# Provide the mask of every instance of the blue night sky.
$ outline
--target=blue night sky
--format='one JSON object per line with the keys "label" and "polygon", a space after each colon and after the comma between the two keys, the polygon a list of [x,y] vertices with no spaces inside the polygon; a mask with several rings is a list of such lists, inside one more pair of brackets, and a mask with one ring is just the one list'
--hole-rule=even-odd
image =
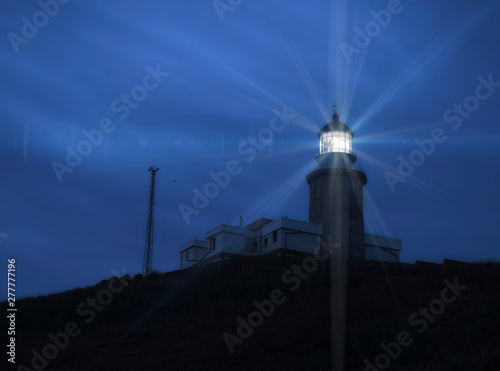
{"label": "blue night sky", "polygon": [[[155,162],[158,168],[153,269],[168,271],[179,269],[178,247],[193,238],[204,239],[206,232],[220,224],[237,224],[241,215],[246,225],[260,217],[308,220],[309,189],[304,176],[313,168],[318,145],[317,130],[330,120],[335,99],[342,120],[356,131],[354,145],[369,180],[365,190],[365,231],[403,239],[402,262],[421,260],[440,262],[444,258],[472,261],[499,259],[498,236],[500,198],[498,190],[500,79],[500,4],[497,0],[431,1],[269,1],[220,1],[215,9],[213,1],[72,1],[47,9],[54,17],[44,16],[36,1],[5,2],[1,13],[2,41],[0,45],[1,107],[0,257],[7,270],[7,258],[16,257],[17,296],[45,294],[92,284],[111,276],[114,269],[136,275],[142,271],[150,175],[147,169]],[[211,181],[210,172],[219,173],[236,160],[241,171],[198,213],[184,219],[178,206],[193,206],[194,189],[202,190]],[[420,158],[415,140],[425,141],[428,155]],[[410,159],[416,164],[412,172],[399,164]],[[78,148],[84,154],[80,159],[67,153]],[[385,27],[374,23],[374,14]],[[91,132],[93,144],[84,135]]]}

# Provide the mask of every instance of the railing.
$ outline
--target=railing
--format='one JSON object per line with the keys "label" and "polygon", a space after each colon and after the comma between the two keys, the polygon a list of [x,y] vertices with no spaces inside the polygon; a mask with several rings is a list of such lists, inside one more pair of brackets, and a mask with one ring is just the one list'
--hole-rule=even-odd
{"label": "railing", "polygon": [[[358,171],[364,172],[364,170],[361,164],[357,161],[351,164],[352,169]],[[352,150],[348,152],[328,152],[321,154],[323,155],[326,155],[330,153],[343,153],[350,154],[357,158],[357,152],[356,150]],[[317,158],[322,155],[320,155],[320,154],[316,153],[316,158]]]}

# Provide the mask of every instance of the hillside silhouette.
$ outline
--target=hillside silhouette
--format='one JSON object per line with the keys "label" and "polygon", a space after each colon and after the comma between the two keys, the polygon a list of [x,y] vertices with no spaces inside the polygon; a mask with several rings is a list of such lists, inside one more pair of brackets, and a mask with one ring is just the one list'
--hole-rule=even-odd
{"label": "hillside silhouette", "polygon": [[[114,278],[93,286],[40,297],[22,299],[17,302],[16,369],[77,370],[330,370],[331,286],[328,261],[322,263],[306,278],[285,282],[282,275],[294,265],[299,266],[305,261],[303,257],[260,256],[229,260],[189,270],[142,276]],[[500,264],[492,262],[473,264],[446,261],[442,264],[422,263],[410,264],[336,260],[332,264],[347,270],[347,286],[345,352],[345,370],[369,370],[366,362],[382,365],[389,359],[388,370],[500,370]],[[248,324],[250,314],[258,310],[254,301],[264,309],[249,320],[260,326],[242,329],[238,336],[238,316]],[[412,314],[430,306],[440,312],[432,321],[419,314],[410,321]],[[461,286],[454,300],[440,307],[442,300],[451,301],[453,294],[451,289],[442,297],[443,290],[449,286],[445,282]],[[392,355],[380,356],[384,351],[380,343],[387,345]],[[409,345],[396,347],[399,338]],[[54,358],[43,362],[45,346],[45,354]],[[240,338],[229,347],[227,340]]]}

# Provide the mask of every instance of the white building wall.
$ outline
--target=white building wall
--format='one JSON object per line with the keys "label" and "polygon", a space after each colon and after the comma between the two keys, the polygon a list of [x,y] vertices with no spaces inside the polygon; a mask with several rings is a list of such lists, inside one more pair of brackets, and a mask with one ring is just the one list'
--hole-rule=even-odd
{"label": "white building wall", "polygon": [[226,232],[227,233],[222,232],[217,235],[221,243],[217,252],[224,252],[236,254],[244,254],[245,253],[244,249],[245,245],[245,234],[237,234]]}
{"label": "white building wall", "polygon": [[[318,238],[321,236],[302,232],[301,234],[289,233],[293,231],[287,230],[282,230],[283,242],[283,248],[286,248],[287,251],[294,251],[313,254],[316,248],[319,244]],[[286,238],[286,243],[284,242]]]}
{"label": "white building wall", "polygon": [[[294,251],[306,253],[313,253],[318,243],[317,238],[322,234],[322,225],[285,218],[281,218],[266,225],[262,228],[263,240],[262,254],[266,254],[278,249],[286,249],[292,252]],[[267,239],[267,247],[265,247],[264,239]]]}
{"label": "white building wall", "polygon": [[181,269],[185,269],[195,264],[207,254],[208,250],[208,245],[207,241],[193,240],[179,247],[179,251],[181,256]]}
{"label": "white building wall", "polygon": [[[181,256],[181,269],[187,268],[197,263],[201,260],[207,260],[216,256],[229,257],[223,254],[244,255],[255,255],[271,253],[279,249],[285,249],[291,253],[297,252],[313,254],[319,245],[319,238],[322,232],[322,225],[285,218],[281,218],[264,225],[261,230],[251,231],[244,227],[221,225],[206,233],[207,241],[193,240],[183,245],[179,249]],[[371,260],[393,262],[399,262],[399,255],[402,248],[402,240],[395,239],[371,234],[365,234],[365,258]]]}

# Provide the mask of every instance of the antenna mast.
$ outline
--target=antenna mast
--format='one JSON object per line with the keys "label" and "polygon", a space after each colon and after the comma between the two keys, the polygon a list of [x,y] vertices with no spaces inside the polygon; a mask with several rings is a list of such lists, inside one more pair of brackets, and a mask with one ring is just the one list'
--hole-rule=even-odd
{"label": "antenna mast", "polygon": [[151,177],[150,194],[148,215],[146,235],[146,239],[144,255],[143,268],[143,276],[151,275],[152,271],[152,264],[153,242],[154,216],[154,209],[155,187],[155,181],[156,173],[160,170],[157,168],[151,167],[147,170],[151,172]]}

